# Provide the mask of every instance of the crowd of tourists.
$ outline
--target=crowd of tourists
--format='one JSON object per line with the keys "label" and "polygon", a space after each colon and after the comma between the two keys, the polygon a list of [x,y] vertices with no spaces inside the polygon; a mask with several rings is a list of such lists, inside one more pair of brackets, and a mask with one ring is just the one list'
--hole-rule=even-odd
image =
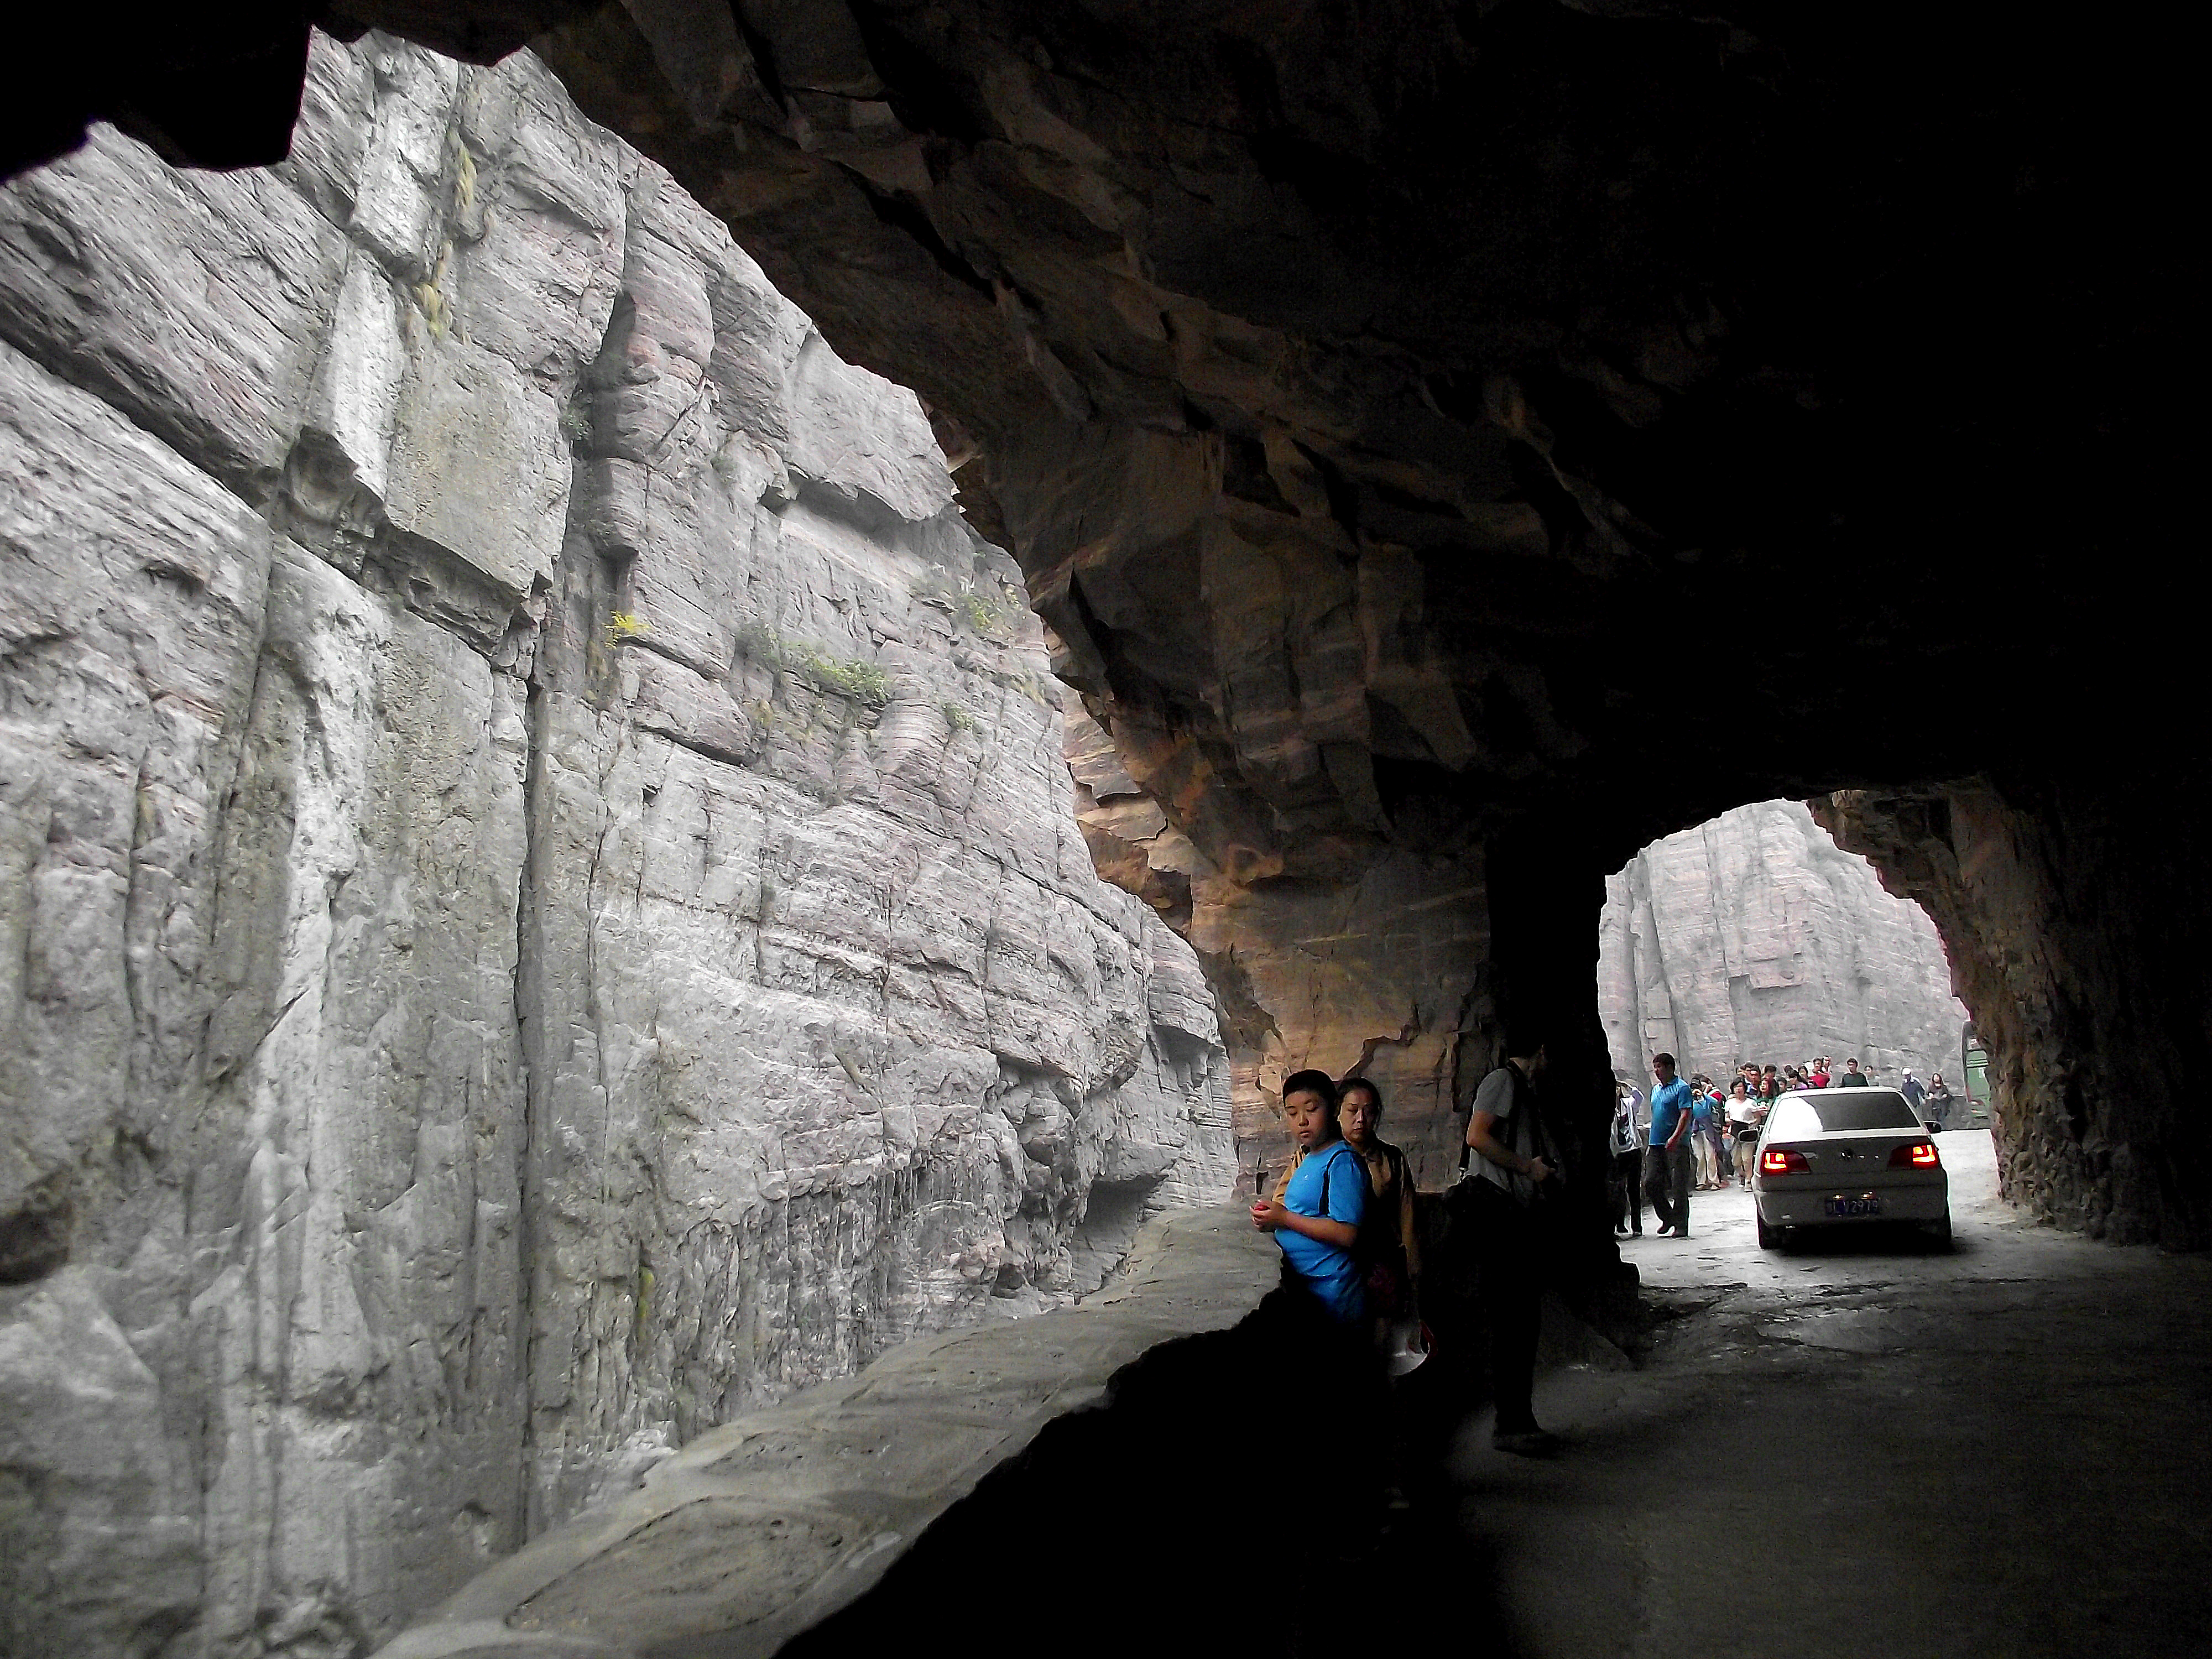
{"label": "crowd of tourists", "polygon": [[[1626,1079],[1618,1079],[1610,1145],[1615,1236],[1643,1235],[1642,1200],[1650,1199],[1662,1237],[1688,1236],[1688,1193],[1750,1186],[1760,1133],[1772,1105],[1785,1094],[1796,1091],[1875,1086],[1875,1079],[1852,1056],[1838,1070],[1827,1055],[1796,1066],[1741,1062],[1724,1085],[1704,1072],[1679,1076],[1672,1054],[1653,1055],[1654,1086],[1649,1094]],[[1923,1117],[1941,1126],[1947,1121],[1954,1097],[1939,1072],[1923,1084],[1908,1066],[1896,1087]]]}
{"label": "crowd of tourists", "polygon": [[[1380,1138],[1383,1097],[1372,1080],[1304,1070],[1285,1079],[1282,1107],[1295,1148],[1291,1162],[1250,1206],[1254,1224],[1273,1236],[1283,1254],[1285,1279],[1316,1318],[1364,1350],[1370,1346],[1396,1366],[1418,1363],[1426,1348],[1420,1285],[1423,1264],[1412,1169],[1403,1151]],[[1547,1231],[1556,1218],[1562,1167],[1536,1100],[1547,1060],[1542,1042],[1508,1037],[1507,1057],[1481,1080],[1465,1127],[1459,1180],[1445,1192],[1449,1252],[1481,1304],[1497,1414],[1492,1443],[1505,1450],[1541,1455],[1557,1443],[1537,1425],[1530,1402]],[[1662,1237],[1688,1237],[1690,1193],[1750,1184],[1761,1128],[1775,1103],[1793,1090],[1871,1087],[1876,1079],[1852,1057],[1838,1070],[1826,1056],[1799,1066],[1741,1063],[1724,1084],[1704,1073],[1680,1075],[1673,1054],[1653,1055],[1651,1089],[1619,1081],[1607,1163],[1617,1236],[1642,1236],[1644,1199],[1650,1199]],[[1928,1119],[1942,1121],[1953,1096],[1939,1073],[1923,1084],[1907,1068],[1897,1086]]]}

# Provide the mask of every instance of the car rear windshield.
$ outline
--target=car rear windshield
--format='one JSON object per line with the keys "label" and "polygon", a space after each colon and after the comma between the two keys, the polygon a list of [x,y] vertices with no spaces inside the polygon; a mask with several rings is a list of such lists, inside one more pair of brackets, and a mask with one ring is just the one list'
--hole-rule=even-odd
{"label": "car rear windshield", "polygon": [[1817,1115],[1823,1132],[1890,1129],[1917,1129],[1922,1127],[1919,1117],[1900,1094],[1869,1090],[1835,1091],[1824,1091],[1804,1101]]}

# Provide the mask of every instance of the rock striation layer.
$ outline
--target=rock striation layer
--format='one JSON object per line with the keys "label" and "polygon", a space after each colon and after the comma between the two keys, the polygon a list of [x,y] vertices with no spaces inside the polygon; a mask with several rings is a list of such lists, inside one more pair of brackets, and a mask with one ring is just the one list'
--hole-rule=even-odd
{"label": "rock striation layer", "polygon": [[1858,1057],[1882,1081],[1895,1083],[1902,1068],[1948,1072],[1955,1088],[1964,1007],[1950,992],[1950,969],[1935,926],[1918,905],[1886,891],[1867,860],[1840,849],[1802,803],[1777,800],[1737,807],[1704,824],[1654,842],[1608,880],[1599,940],[1598,1006],[1616,1070],[1638,1079],[1650,1053],[1673,1051],[1683,1065],[1723,1079],[1740,1060],[1792,1064],[1821,1054]]}
{"label": "rock striation layer", "polygon": [[111,130],[0,194],[0,1648],[27,1656],[344,1654],[708,1427],[923,1332],[1064,1303],[1098,1284],[1149,1212],[1223,1196],[1231,1179],[1226,1058],[1199,963],[1150,908],[1097,878],[1072,812],[1058,690],[1012,562],[963,524],[940,451],[915,397],[847,364],[663,171],[580,117],[536,58],[475,70],[375,34],[351,48],[317,37],[290,159],[227,176],[178,172]]}

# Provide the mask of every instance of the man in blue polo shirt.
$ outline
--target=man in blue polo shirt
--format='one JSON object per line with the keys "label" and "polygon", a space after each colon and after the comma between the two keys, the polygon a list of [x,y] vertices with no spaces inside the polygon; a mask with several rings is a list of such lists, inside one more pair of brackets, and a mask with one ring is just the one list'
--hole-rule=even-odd
{"label": "man in blue polo shirt", "polygon": [[1659,1236],[1687,1237],[1688,1205],[1694,1155],[1689,1135],[1692,1124],[1693,1102],[1692,1086],[1677,1076],[1674,1055],[1662,1052],[1652,1058],[1656,1085],[1650,1096],[1651,1120],[1645,1166],[1645,1189],[1659,1223]]}

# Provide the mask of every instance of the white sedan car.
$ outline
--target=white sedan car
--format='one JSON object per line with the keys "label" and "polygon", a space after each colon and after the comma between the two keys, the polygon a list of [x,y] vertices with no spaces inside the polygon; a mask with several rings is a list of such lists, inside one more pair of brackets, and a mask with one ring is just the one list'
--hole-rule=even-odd
{"label": "white sedan car", "polygon": [[1933,1137],[1909,1102],[1894,1089],[1832,1088],[1789,1092],[1777,1099],[1762,1128],[1753,1182],[1759,1244],[1769,1249],[1799,1230],[1877,1223],[1915,1224],[1941,1243],[1951,1239],[1948,1180]]}

